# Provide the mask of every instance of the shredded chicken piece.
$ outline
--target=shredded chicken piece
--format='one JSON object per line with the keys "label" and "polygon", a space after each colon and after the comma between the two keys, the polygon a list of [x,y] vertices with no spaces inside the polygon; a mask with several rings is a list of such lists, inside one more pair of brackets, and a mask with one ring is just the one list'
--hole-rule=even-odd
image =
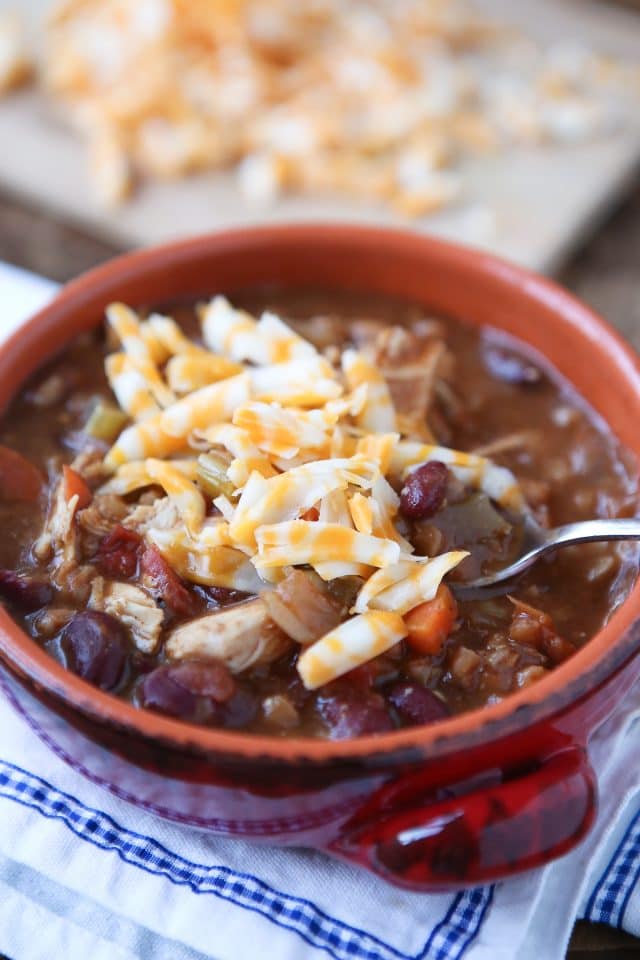
{"label": "shredded chicken piece", "polygon": [[65,483],[63,479],[59,483],[51,500],[44,528],[34,546],[34,554],[41,561],[51,561],[50,572],[52,582],[59,591],[78,604],[84,604],[89,596],[91,589],[91,583],[95,575],[95,570],[92,566],[82,564],[78,530],[75,521],[79,497],[75,495],[67,501],[65,494]]}
{"label": "shredded chicken piece", "polygon": [[413,361],[402,366],[382,368],[389,387],[399,420],[399,425],[405,435],[415,437],[429,442],[434,436],[428,424],[428,416],[433,399],[441,365],[447,353],[447,349],[443,341],[437,340],[423,344],[414,356]]}
{"label": "shredded chicken piece", "polygon": [[89,506],[78,512],[77,518],[80,527],[90,534],[97,536],[102,536],[107,534],[126,517],[129,512],[130,508],[122,498],[113,494],[96,494]]}
{"label": "shredded chicken piece", "polygon": [[76,531],[73,523],[78,504],[77,494],[67,501],[65,494],[65,486],[64,481],[60,480],[51,499],[45,525],[41,534],[34,546],[34,553],[39,560],[48,560],[57,555],[62,559],[69,560],[75,557],[77,550],[77,540]]}
{"label": "shredded chicken piece", "polygon": [[168,497],[157,497],[151,504],[143,503],[138,504],[126,518],[122,525],[143,535],[152,529],[161,530],[169,530],[176,529],[181,523],[175,502]]}
{"label": "shredded chicken piece", "polygon": [[179,627],[172,632],[166,642],[166,654],[173,659],[196,658],[222,660],[235,675],[255,665],[270,663],[282,656],[291,644],[291,640],[270,620],[264,600],[258,598],[193,620]]}
{"label": "shredded chicken piece", "polygon": [[416,364],[416,350],[419,342],[417,337],[411,330],[406,327],[398,325],[382,326],[378,322],[374,337],[366,351],[372,360],[383,369],[391,365],[400,367],[409,364]]}
{"label": "shredded chicken piece", "polygon": [[406,327],[395,325],[380,328],[379,322],[362,320],[357,322],[357,334],[354,338],[360,345],[361,352],[382,372],[388,385],[396,412],[398,427],[404,435],[427,442],[433,442],[434,436],[427,419],[439,379],[449,371],[449,352],[442,338],[421,337]]}
{"label": "shredded chicken piece", "polygon": [[131,584],[107,581],[98,576],[94,581],[89,604],[90,608],[103,611],[113,616],[129,629],[135,646],[144,653],[153,653],[157,649],[164,620],[164,614],[147,591]]}
{"label": "shredded chicken piece", "polygon": [[104,463],[104,449],[99,445],[95,444],[81,451],[74,459],[71,464],[72,469],[82,476],[88,483],[93,484],[99,483],[108,477],[109,473]]}
{"label": "shredded chicken piece", "polygon": [[68,381],[59,373],[54,373],[47,377],[28,393],[29,402],[38,408],[45,408],[50,407],[62,401],[66,394],[68,389]]}

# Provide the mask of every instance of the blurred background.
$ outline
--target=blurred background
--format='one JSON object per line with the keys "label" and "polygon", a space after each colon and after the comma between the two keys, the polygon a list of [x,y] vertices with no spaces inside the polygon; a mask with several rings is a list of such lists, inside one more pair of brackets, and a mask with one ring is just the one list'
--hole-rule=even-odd
{"label": "blurred background", "polygon": [[475,244],[542,270],[554,270],[632,184],[640,159],[640,13],[631,6],[585,0],[333,0],[67,0],[0,0],[0,188],[119,247],[155,242],[225,226],[277,220],[335,219],[403,225]]}

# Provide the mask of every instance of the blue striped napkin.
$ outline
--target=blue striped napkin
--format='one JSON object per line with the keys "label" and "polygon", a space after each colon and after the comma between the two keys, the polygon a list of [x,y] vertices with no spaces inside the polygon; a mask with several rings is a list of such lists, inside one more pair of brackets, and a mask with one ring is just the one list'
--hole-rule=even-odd
{"label": "blue striped napkin", "polygon": [[[51,739],[51,723],[24,709],[25,697],[5,673],[0,673],[0,952],[15,960],[86,960],[193,960],[197,958],[294,960],[327,956],[340,960],[555,960],[564,956],[575,917],[604,922],[640,935],[640,771],[637,767],[640,730],[632,700],[599,731],[592,744],[592,759],[599,773],[601,804],[596,827],[581,846],[557,863],[504,883],[454,894],[422,895],[395,889],[375,877],[312,851],[281,849],[215,837],[191,828],[165,822],[115,796],[69,766]],[[53,285],[0,264],[0,337],[51,295]]]}

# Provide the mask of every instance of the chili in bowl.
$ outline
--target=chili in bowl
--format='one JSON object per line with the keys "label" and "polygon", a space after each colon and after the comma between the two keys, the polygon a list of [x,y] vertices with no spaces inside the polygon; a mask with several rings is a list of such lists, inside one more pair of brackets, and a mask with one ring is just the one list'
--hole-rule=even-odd
{"label": "chili in bowl", "polygon": [[[631,623],[637,550],[633,546],[596,544],[566,551],[532,569],[506,596],[456,602],[456,585],[507,564],[519,551],[528,514],[545,526],[596,516],[633,516],[638,496],[634,451],[618,405],[590,392],[578,360],[593,359],[594,342],[574,323],[577,304],[554,288],[489,258],[410,235],[335,227],[246,231],[130,256],[78,281],[0,354],[15,370],[0,434],[0,512],[6,535],[0,550],[0,595],[5,603],[0,652],[20,684],[10,694],[38,727],[51,709],[67,717],[56,746],[106,785],[140,799],[172,780],[171,799],[156,811],[215,829],[313,842],[418,888],[484,880],[553,856],[575,843],[591,821],[593,779],[581,750],[591,728],[611,709],[613,683],[628,685],[636,674],[618,671],[636,642],[615,623]],[[511,837],[487,856],[476,842],[466,860],[431,850],[440,833],[407,852],[396,847],[397,818],[440,819],[452,791],[464,797],[462,818],[502,795]],[[552,839],[516,840],[533,799],[567,807],[567,783],[573,802]],[[583,310],[604,340],[603,362],[625,382],[622,391],[640,406],[634,361],[607,328]],[[568,731],[557,717],[584,717],[591,669],[608,689],[586,729]],[[247,788],[252,799],[243,818],[230,817],[225,786]],[[58,331],[67,345],[49,359]]]}
{"label": "chili in bowl", "polygon": [[479,576],[510,561],[520,546],[527,511],[544,524],[633,513],[637,502],[636,480],[627,456],[572,389],[522,345],[392,299],[318,293],[294,296],[274,293],[242,297],[254,312],[233,306],[223,295],[164,313],[109,304],[106,329],[85,335],[29,382],[4,418],[3,441],[6,524],[14,534],[4,547],[9,566],[0,571],[0,593],[30,634],[62,664],[91,683],[149,709],[197,723],[288,736],[350,737],[439,720],[453,713],[492,703],[542,678],[590,638],[629,591],[635,570],[634,549],[598,544],[572,551],[538,567],[506,597],[457,603],[444,577]]}

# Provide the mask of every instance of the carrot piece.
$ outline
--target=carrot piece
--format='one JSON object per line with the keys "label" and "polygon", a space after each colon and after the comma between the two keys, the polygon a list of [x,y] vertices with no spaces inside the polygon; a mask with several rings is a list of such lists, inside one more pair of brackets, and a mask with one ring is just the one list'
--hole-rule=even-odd
{"label": "carrot piece", "polygon": [[90,489],[80,474],[65,464],[63,467],[63,472],[65,495],[67,502],[74,496],[78,495],[78,509],[82,509],[88,506],[91,502],[93,495]]}
{"label": "carrot piece", "polygon": [[16,451],[0,444],[0,499],[27,502],[36,502],[41,494],[44,481],[43,475],[32,463]]}
{"label": "carrot piece", "polygon": [[405,615],[405,624],[408,631],[407,642],[415,650],[425,655],[435,655],[439,653],[447,637],[451,631],[458,614],[456,601],[451,592],[445,584],[441,584],[434,598],[430,601],[425,602],[414,608]]}

